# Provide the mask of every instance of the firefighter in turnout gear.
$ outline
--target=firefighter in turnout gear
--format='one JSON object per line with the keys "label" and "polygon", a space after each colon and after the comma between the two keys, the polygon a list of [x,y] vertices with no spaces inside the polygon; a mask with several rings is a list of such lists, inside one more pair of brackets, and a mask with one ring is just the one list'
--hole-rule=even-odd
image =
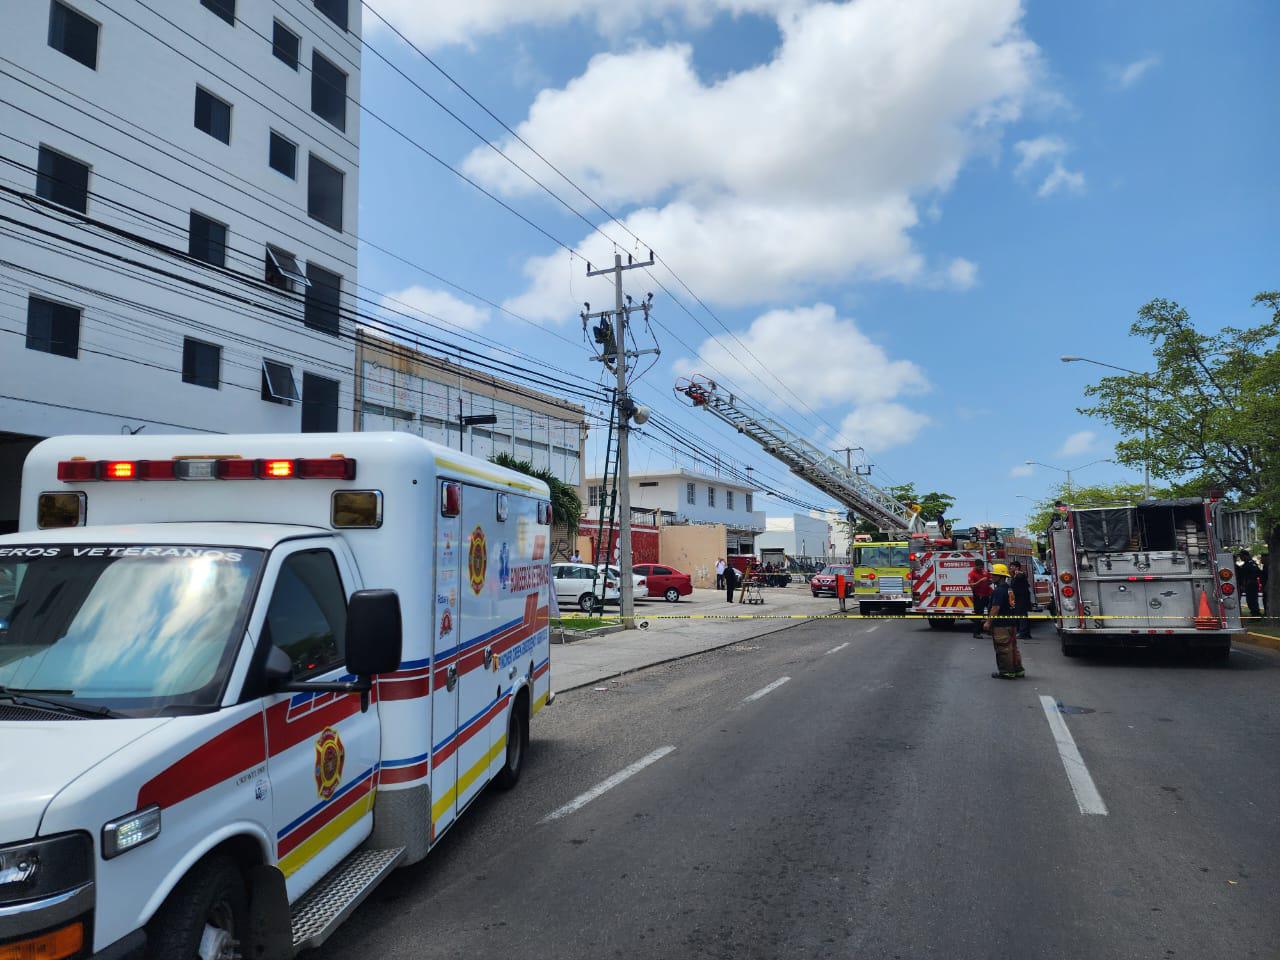
{"label": "firefighter in turnout gear", "polygon": [[1018,609],[1017,597],[1010,584],[1008,566],[1003,563],[994,563],[991,569],[994,585],[988,608],[988,618],[985,627],[992,635],[998,669],[990,675],[999,679],[1017,679],[1025,676],[1017,640],[1017,630],[1018,618],[1024,613]]}

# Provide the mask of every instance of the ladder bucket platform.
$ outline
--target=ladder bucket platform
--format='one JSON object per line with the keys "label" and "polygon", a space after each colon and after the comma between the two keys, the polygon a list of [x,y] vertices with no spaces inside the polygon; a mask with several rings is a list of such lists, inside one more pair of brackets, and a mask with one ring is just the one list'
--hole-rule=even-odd
{"label": "ladder bucket platform", "polygon": [[399,847],[388,849],[360,849],[352,852],[291,907],[293,952],[319,947],[404,857],[406,849]]}

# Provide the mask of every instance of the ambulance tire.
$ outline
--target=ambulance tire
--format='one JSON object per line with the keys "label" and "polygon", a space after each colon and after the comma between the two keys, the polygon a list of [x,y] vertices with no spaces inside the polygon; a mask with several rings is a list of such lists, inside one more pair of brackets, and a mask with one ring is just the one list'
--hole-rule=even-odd
{"label": "ambulance tire", "polygon": [[241,940],[248,926],[248,898],[243,876],[235,860],[226,854],[215,854],[199,863],[175,886],[148,925],[146,957],[150,960],[198,960],[201,941],[207,925],[224,929],[232,940]]}
{"label": "ambulance tire", "polygon": [[518,783],[523,767],[529,739],[529,719],[527,693],[522,691],[514,703],[509,715],[505,760],[503,766],[493,781],[499,789],[510,790]]}

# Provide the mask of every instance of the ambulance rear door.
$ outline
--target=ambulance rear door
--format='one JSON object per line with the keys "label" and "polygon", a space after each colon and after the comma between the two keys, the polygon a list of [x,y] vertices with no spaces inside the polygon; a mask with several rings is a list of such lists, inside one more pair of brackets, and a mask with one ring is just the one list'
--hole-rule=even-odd
{"label": "ambulance rear door", "polygon": [[457,771],[456,736],[459,719],[459,696],[456,660],[461,634],[461,600],[464,548],[461,511],[463,484],[453,480],[441,480],[439,484],[440,506],[434,550],[434,614],[431,698],[432,708],[432,747],[431,784],[433,837],[445,829],[455,818]]}

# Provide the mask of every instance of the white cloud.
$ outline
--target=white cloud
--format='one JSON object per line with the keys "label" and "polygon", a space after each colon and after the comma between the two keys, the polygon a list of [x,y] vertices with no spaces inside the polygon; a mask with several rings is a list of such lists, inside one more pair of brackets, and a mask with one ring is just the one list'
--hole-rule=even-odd
{"label": "white cloud", "polygon": [[1008,475],[1013,478],[1023,478],[1032,476],[1034,472],[1033,466],[1029,464],[1019,464],[1011,468]]}
{"label": "white cloud", "polygon": [[[924,371],[910,360],[892,359],[884,349],[865,335],[853,320],[838,316],[834,307],[821,303],[806,307],[775,310],[762,314],[735,340],[727,336],[704,339],[697,358],[680,358],[674,366],[681,375],[701,373],[714,377],[722,375],[757,398],[780,407],[797,405],[795,397],[776,384],[780,381],[813,409],[853,406],[841,423],[842,436],[870,450],[910,442],[929,421],[929,417],[900,403],[900,398],[930,389]],[[814,442],[821,445],[831,440],[824,422],[814,421]],[[767,374],[753,358],[760,358],[767,366]]]}
{"label": "white cloud", "polygon": [[402,322],[405,314],[433,322],[468,330],[477,330],[486,324],[490,318],[490,311],[461,300],[445,291],[414,285],[403,290],[385,295],[382,301],[382,307]]}
{"label": "white cloud", "polygon": [[1152,69],[1160,64],[1161,60],[1158,55],[1149,55],[1118,68],[1113,71],[1115,82],[1120,88],[1125,89],[1132,87],[1146,74]]}
{"label": "white cloud", "polygon": [[1073,171],[1065,168],[1062,158],[1068,150],[1068,145],[1061,137],[1054,135],[1043,135],[1032,139],[1019,141],[1014,144],[1014,149],[1019,158],[1015,170],[1015,175],[1024,179],[1045,163],[1051,164],[1047,174],[1037,190],[1037,197],[1045,198],[1061,190],[1079,194],[1085,191],[1085,174],[1081,171]]}
{"label": "white cloud", "polygon": [[1097,440],[1097,434],[1090,430],[1083,430],[1071,434],[1067,437],[1058,451],[1058,456],[1074,456],[1083,454],[1088,452],[1094,447]]}
{"label": "white cloud", "polygon": [[[728,305],[803,296],[817,285],[869,278],[928,283],[953,268],[930,264],[911,239],[921,211],[951,186],[966,161],[989,146],[1020,112],[1040,73],[1040,51],[1021,33],[1019,0],[858,0],[850,3],[819,3],[777,13],[782,41],[771,61],[709,83],[699,77],[689,45],[675,44],[599,54],[565,87],[540,92],[519,133],[601,202],[628,211],[624,221],[704,296]],[[508,306],[540,319],[568,319],[579,308],[567,298],[564,253],[528,261],[528,289]],[[509,196],[537,192],[524,176],[487,148],[478,148],[464,162],[466,172]],[[608,242],[593,234],[577,246],[595,262],[613,254]],[[531,171],[546,169],[519,144],[504,140],[502,148]],[[601,135],[617,128],[621,102],[628,135]],[[963,285],[973,273],[960,265],[951,279]]]}
{"label": "white cloud", "polygon": [[958,257],[952,260],[946,271],[949,284],[958,290],[967,290],[976,285],[978,268],[976,264],[962,257]]}

